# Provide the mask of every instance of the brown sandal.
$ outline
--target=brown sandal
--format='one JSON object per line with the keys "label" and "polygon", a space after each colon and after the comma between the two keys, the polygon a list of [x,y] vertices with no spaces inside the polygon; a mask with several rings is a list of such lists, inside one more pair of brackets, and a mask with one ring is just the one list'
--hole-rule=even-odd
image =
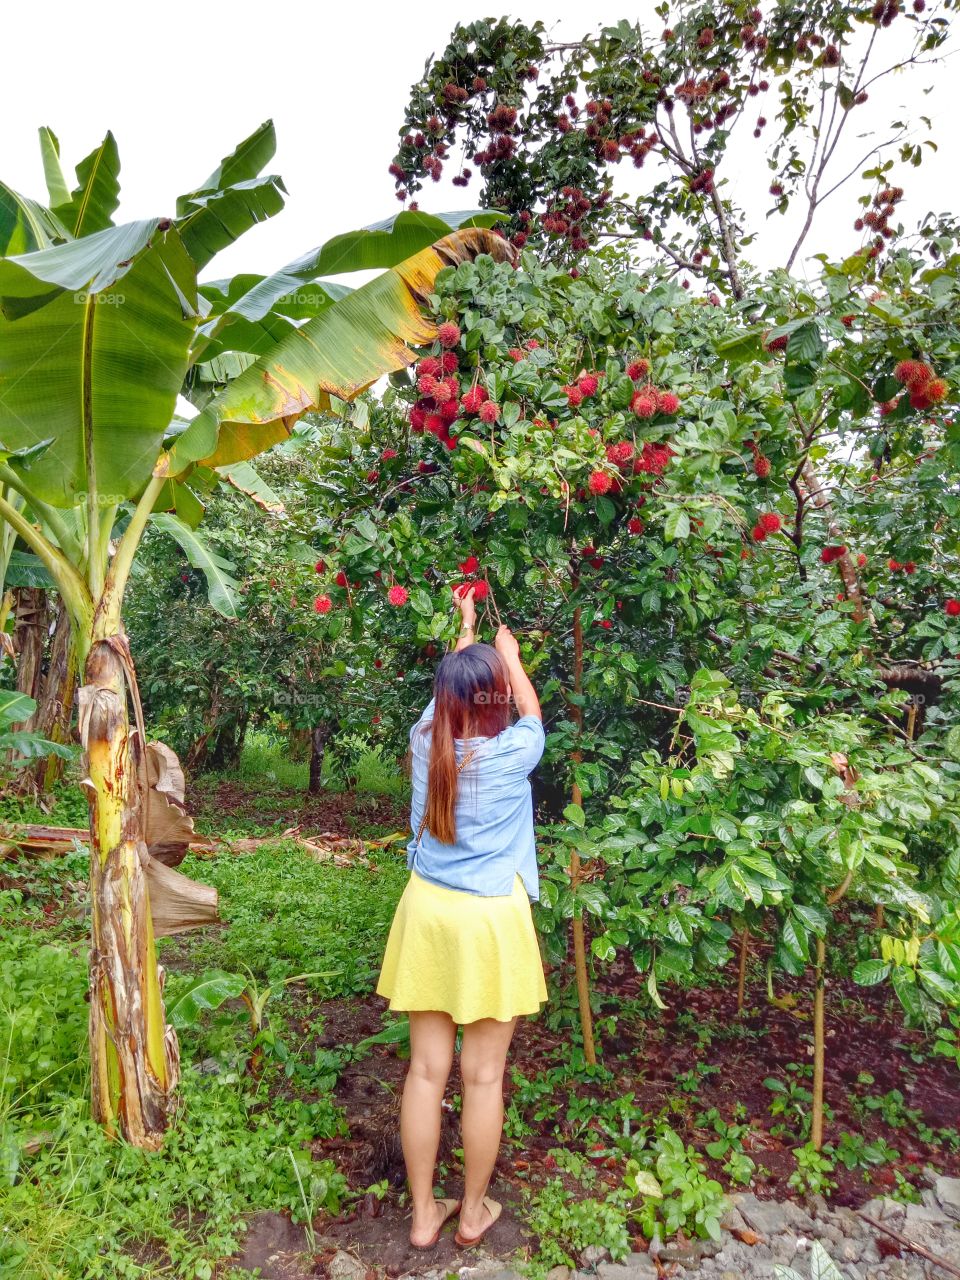
{"label": "brown sandal", "polygon": [[428,1250],[434,1248],[438,1243],[443,1228],[449,1220],[460,1212],[462,1201],[445,1198],[435,1202],[444,1206],[444,1214],[435,1234],[430,1241],[424,1244],[415,1244],[411,1241],[411,1247],[418,1250]]}
{"label": "brown sandal", "polygon": [[455,1235],[455,1243],[462,1248],[471,1247],[479,1243],[484,1236],[488,1233],[500,1218],[503,1206],[489,1197],[484,1197],[483,1205],[491,1216],[491,1222],[476,1235],[468,1238],[463,1236],[459,1228]]}

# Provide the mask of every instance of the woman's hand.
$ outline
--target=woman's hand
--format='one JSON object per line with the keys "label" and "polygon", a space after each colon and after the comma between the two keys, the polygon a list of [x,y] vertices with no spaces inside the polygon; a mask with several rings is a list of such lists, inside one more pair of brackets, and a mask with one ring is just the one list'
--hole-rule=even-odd
{"label": "woman's hand", "polygon": [[474,597],[474,588],[471,584],[467,589],[460,592],[457,597],[457,604],[462,616],[462,626],[467,627],[474,627],[476,620],[476,607]]}
{"label": "woman's hand", "polygon": [[495,638],[495,649],[505,663],[516,662],[519,658],[519,643],[508,626],[501,624]]}

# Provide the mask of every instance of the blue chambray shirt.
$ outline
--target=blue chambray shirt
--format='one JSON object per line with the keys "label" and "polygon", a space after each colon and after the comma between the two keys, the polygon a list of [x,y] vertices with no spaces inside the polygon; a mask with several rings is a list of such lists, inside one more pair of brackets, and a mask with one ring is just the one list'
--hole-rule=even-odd
{"label": "blue chambray shirt", "polygon": [[442,844],[425,829],[419,847],[416,839],[425,808],[431,734],[422,730],[433,718],[434,704],[432,700],[410,734],[412,761],[412,837],[409,843],[407,865],[422,878],[438,885],[483,896],[510,896],[518,873],[531,900],[538,900],[539,890],[531,791],[528,776],[543,755],[545,737],[541,720],[534,716],[524,716],[493,738],[457,739],[455,745],[458,763],[468,751],[476,750],[475,756],[459,775],[459,790],[455,813],[457,838],[456,845]]}

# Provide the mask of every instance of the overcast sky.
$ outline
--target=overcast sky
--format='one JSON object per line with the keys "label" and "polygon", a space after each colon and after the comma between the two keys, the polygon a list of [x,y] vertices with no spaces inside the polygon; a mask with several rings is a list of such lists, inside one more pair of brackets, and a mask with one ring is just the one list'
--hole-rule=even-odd
{"label": "overcast sky", "polygon": [[[175,196],[201,182],[229,149],[268,116],[275,120],[279,147],[273,168],[282,175],[289,193],[286,211],[252,231],[215,261],[213,275],[272,270],[339,232],[376,221],[399,210],[386,169],[394,152],[407,92],[431,52],[443,50],[453,25],[502,9],[424,0],[414,6],[355,0],[349,4],[304,4],[302,0],[197,0],[190,6],[157,7],[116,0],[94,0],[86,6],[52,0],[38,17],[45,39],[28,51],[11,43],[5,69],[8,110],[3,133],[2,178],[17,189],[43,199],[45,191],[35,129],[45,123],[58,134],[66,172],[112,128],[123,159],[121,219],[171,213]],[[960,166],[958,66],[955,58],[943,65],[900,74],[859,110],[845,158],[851,164],[865,147],[855,136],[896,116],[931,115],[940,153],[909,176],[903,214],[908,225],[929,210],[956,207]],[[510,15],[528,21],[540,16],[565,40],[584,34],[585,26],[641,14],[658,31],[652,0],[632,9],[552,0],[550,5],[512,4]],[[807,248],[841,255],[853,250],[853,190],[840,193],[815,227]],[[736,197],[754,209],[765,210],[770,177],[747,131],[734,167]],[[749,253],[765,266],[781,264],[791,241],[781,218],[764,224],[761,212],[752,222],[763,227],[760,243]],[[445,180],[420,195],[421,207],[434,211],[472,207],[471,190],[452,188]],[[904,41],[896,26],[883,37],[892,60]],[[927,135],[917,122],[916,137]]]}

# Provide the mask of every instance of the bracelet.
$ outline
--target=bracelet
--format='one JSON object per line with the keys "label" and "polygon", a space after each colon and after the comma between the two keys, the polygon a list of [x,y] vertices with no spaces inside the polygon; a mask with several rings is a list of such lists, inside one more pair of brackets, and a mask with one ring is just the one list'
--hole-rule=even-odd
{"label": "bracelet", "polygon": [[461,637],[463,637],[469,634],[474,633],[475,629],[472,625],[463,625],[459,633]]}

